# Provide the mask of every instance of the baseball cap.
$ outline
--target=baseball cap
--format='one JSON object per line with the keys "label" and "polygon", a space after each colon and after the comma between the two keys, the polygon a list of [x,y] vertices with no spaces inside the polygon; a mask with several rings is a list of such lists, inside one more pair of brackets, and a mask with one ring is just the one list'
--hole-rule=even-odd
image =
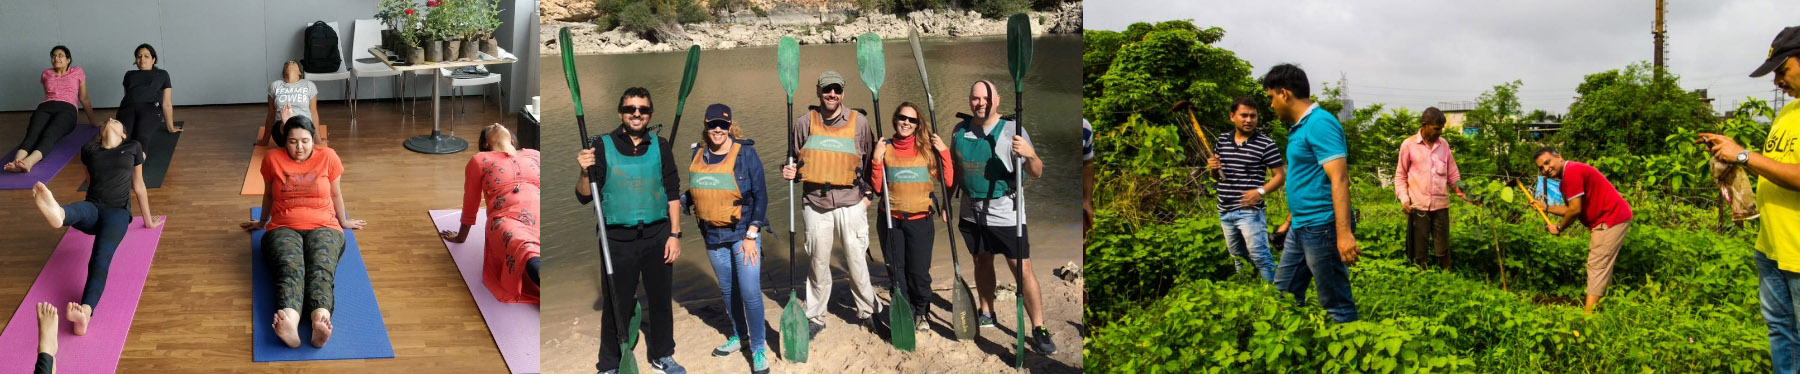
{"label": "baseball cap", "polygon": [[1777,66],[1785,62],[1786,58],[1800,55],[1800,26],[1791,26],[1783,29],[1772,41],[1768,59],[1749,76],[1754,78],[1763,76],[1774,70]]}
{"label": "baseball cap", "polygon": [[832,84],[836,84],[842,86],[844,85],[844,79],[835,71],[828,70],[823,72],[818,80],[817,85],[818,88],[823,88]]}

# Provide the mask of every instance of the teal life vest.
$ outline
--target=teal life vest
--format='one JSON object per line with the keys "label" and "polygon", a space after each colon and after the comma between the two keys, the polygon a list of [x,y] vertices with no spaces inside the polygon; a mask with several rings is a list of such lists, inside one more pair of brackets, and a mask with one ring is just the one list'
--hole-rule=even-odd
{"label": "teal life vest", "polygon": [[980,127],[972,121],[966,121],[953,134],[953,149],[958,156],[956,160],[963,180],[962,188],[973,199],[991,199],[1010,195],[1013,191],[1012,186],[1014,173],[1006,168],[1005,163],[994,150],[1009,121],[1002,120],[985,136],[972,138],[966,135]]}
{"label": "teal life vest", "polygon": [[613,143],[615,136],[605,135],[602,142],[608,174],[600,192],[603,198],[602,205],[605,215],[605,224],[610,225],[630,226],[651,223],[668,219],[668,199],[663,186],[662,173],[663,166],[657,137],[649,133],[649,148],[644,154],[637,156],[624,156]]}

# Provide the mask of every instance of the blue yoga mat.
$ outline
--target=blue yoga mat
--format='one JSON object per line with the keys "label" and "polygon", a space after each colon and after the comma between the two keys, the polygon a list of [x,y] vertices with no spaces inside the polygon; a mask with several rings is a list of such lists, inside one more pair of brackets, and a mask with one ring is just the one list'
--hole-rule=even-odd
{"label": "blue yoga mat", "polygon": [[[333,336],[324,348],[314,348],[310,342],[312,330],[310,320],[303,311],[299,331],[302,344],[300,348],[288,348],[275,336],[271,326],[275,309],[273,281],[264,261],[260,245],[264,230],[256,230],[251,236],[253,291],[253,361],[258,362],[384,358],[393,358],[394,354],[364,262],[352,230],[344,230],[346,246],[336,271],[335,286],[335,306],[332,314]],[[260,217],[260,207],[252,208],[252,217]]]}

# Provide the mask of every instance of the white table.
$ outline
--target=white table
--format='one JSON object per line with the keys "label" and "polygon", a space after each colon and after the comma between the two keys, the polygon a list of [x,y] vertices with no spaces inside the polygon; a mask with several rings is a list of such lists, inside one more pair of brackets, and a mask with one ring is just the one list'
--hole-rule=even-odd
{"label": "white table", "polygon": [[[468,141],[457,137],[442,134],[440,130],[440,88],[442,80],[438,74],[429,74],[433,77],[432,94],[433,129],[431,134],[412,137],[403,142],[406,148],[416,152],[430,154],[449,154],[458,153],[468,148]],[[431,62],[414,65],[395,66],[393,60],[382,50],[378,48],[369,49],[374,58],[395,71],[402,72],[430,69],[447,69],[470,66],[504,64],[512,63],[516,60],[468,60]]]}

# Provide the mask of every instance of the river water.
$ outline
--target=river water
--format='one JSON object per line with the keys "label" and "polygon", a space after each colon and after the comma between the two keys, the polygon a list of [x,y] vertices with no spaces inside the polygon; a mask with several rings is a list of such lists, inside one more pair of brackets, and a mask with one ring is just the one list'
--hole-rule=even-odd
{"label": "river water", "polygon": [[[1081,263],[1080,206],[1080,67],[1081,39],[1078,35],[1037,37],[1033,62],[1025,81],[1026,126],[1046,167],[1042,179],[1028,179],[1025,188],[1032,232],[1032,257],[1041,282],[1049,280],[1050,270],[1067,262]],[[784,163],[786,111],[783,89],[777,76],[774,46],[702,51],[697,79],[687,103],[676,143],[683,148],[700,140],[705,107],[715,102],[730,105],[746,138],[756,140],[769,183],[769,218],[780,239],[764,238],[763,288],[772,299],[785,299],[789,278],[787,182],[779,177],[780,165]],[[573,193],[578,174],[574,159],[580,145],[572,105],[559,56],[546,56],[541,79],[544,167],[544,260],[546,326],[575,313],[592,313],[599,290],[601,267],[592,207],[578,204]],[[685,52],[614,55],[589,55],[576,58],[590,134],[604,133],[618,126],[617,99],[626,87],[643,86],[651,90],[656,109],[653,124],[664,124],[661,134],[667,137],[674,118]],[[1011,114],[1014,106],[1003,37],[925,40],[922,44],[936,101],[939,134],[948,140],[957,112],[968,112],[968,89],[976,79],[990,79],[1002,88],[1000,111]],[[857,73],[855,44],[801,45],[800,83],[794,101],[797,115],[816,102],[814,83],[823,70],[837,70],[847,81],[845,104],[873,113],[870,93]],[[680,303],[719,298],[719,291],[692,216],[682,218],[683,251],[675,267],[674,298]],[[884,42],[887,76],[881,88],[883,132],[889,134],[892,109],[904,100],[924,105],[925,95],[912,51],[903,38]],[[932,270],[935,289],[947,288],[952,280],[945,226],[940,223]],[[879,246],[869,254],[875,285],[888,284]],[[803,243],[796,243],[796,279],[803,284],[808,266]],[[970,259],[958,236],[964,277],[973,283]],[[831,261],[835,278],[847,279],[841,253]],[[1013,283],[1003,264],[996,267],[1001,284]],[[686,179],[686,151],[675,157]],[[879,245],[871,231],[871,246]],[[842,283],[833,292],[843,292]]]}

